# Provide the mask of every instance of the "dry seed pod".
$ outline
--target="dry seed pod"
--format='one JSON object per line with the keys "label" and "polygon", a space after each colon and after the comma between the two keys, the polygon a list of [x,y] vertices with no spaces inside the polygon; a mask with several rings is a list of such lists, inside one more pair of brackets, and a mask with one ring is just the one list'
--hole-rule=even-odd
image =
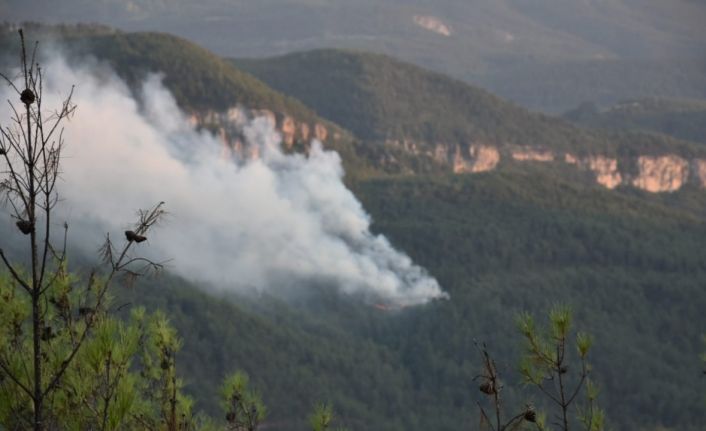
{"label": "dry seed pod", "polygon": [[0,148],[0,156],[3,156],[7,154],[7,152],[4,148]]}
{"label": "dry seed pod", "polygon": [[31,105],[35,100],[35,95],[33,91],[31,89],[27,88],[21,92],[20,98],[21,102],[25,104],[26,105]]}
{"label": "dry seed pod", "polygon": [[494,393],[495,392],[493,386],[491,382],[485,381],[487,382],[483,382],[479,387],[479,390],[484,393],[488,395],[490,395]]}
{"label": "dry seed pod", "polygon": [[568,366],[564,365],[559,368],[559,373],[562,374],[566,374],[568,370]]}
{"label": "dry seed pod", "polygon": [[527,421],[533,423],[537,422],[536,421],[536,413],[532,408],[528,408],[525,412],[523,418]]}
{"label": "dry seed pod", "polygon": [[226,415],[226,420],[230,423],[231,423],[235,422],[236,416],[237,415],[233,412],[228,412]]}
{"label": "dry seed pod", "polygon": [[19,219],[16,223],[17,226],[20,231],[25,235],[26,235],[30,234],[32,230],[33,225],[30,221]]}
{"label": "dry seed pod", "polygon": [[129,230],[124,232],[127,240],[130,242],[135,241],[133,242],[140,243],[148,239],[144,236],[136,234],[134,231]]}

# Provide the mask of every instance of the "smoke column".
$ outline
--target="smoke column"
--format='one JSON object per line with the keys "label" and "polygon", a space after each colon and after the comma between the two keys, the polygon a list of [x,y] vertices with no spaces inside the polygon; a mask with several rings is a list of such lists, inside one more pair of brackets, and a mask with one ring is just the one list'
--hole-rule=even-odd
{"label": "smoke column", "polygon": [[[404,254],[395,250],[384,236],[370,233],[370,218],[341,180],[344,174],[339,156],[314,142],[309,155],[283,154],[275,127],[264,117],[242,124],[247,145],[259,149],[259,159],[237,160],[221,158],[221,144],[210,133],[195,131],[157,75],[145,80],[137,100],[115,73],[94,65],[70,66],[59,57],[44,64],[46,72],[44,107],[58,106],[67,90],[75,84],[74,100],[78,107],[75,115],[66,125],[59,219],[66,219],[71,226],[69,239],[73,246],[94,254],[106,231],[118,239],[135,218],[135,211],[165,200],[169,215],[165,223],[152,231],[144,252],[153,258],[171,259],[168,269],[192,280],[209,282],[223,289],[248,289],[291,288],[315,281],[349,294],[358,294],[400,306],[415,305],[446,296],[436,281]],[[3,87],[3,99],[16,97]],[[7,108],[2,108],[2,122],[9,118]]]}

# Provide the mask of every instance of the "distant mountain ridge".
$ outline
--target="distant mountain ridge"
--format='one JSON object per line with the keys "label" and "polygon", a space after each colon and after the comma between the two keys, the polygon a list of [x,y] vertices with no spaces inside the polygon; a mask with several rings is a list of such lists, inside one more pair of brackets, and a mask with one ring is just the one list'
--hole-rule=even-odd
{"label": "distant mountain ridge", "polygon": [[59,8],[53,0],[0,0],[0,15],[11,21],[33,20],[53,22],[101,22],[129,31],[160,31],[174,33],[205,46],[223,56],[236,57],[264,57],[320,48],[350,48],[384,53],[476,84],[530,107],[560,113],[586,100],[602,103],[613,103],[621,99],[651,96],[706,98],[704,91],[703,65],[694,64],[694,60],[701,61],[706,50],[706,4],[687,0],[465,0],[400,0],[381,2],[374,0],[336,0],[330,1],[300,0],[245,2],[167,0],[107,0],[99,2],[64,0]]}
{"label": "distant mountain ridge", "polygon": [[496,169],[509,162],[567,163],[591,174],[598,183],[608,188],[629,185],[653,192],[673,191],[690,182],[706,187],[706,148],[665,136],[639,132],[591,130],[574,126],[560,119],[529,111],[462,82],[383,55],[341,50],[317,50],[261,60],[248,59],[234,60],[236,66],[245,69],[280,91],[298,98],[318,113],[350,130],[377,150],[378,154],[373,156],[380,164],[403,171],[416,170],[398,155],[404,153],[430,162],[421,166],[435,166],[457,173],[476,173]]}
{"label": "distant mountain ridge", "polygon": [[567,112],[562,116],[568,120],[589,127],[611,129],[611,130],[628,129],[651,131],[665,134],[681,139],[700,143],[706,145],[706,101],[696,100],[648,98],[647,99],[627,100],[614,105],[606,109],[600,109],[594,104],[584,104],[573,110]]}

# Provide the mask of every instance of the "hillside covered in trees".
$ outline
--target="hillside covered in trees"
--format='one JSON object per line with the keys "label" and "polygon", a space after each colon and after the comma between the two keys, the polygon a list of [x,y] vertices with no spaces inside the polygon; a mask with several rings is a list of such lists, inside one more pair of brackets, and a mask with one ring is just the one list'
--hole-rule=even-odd
{"label": "hillside covered in trees", "polygon": [[611,133],[577,128],[557,118],[529,111],[483,90],[447,76],[429,71],[387,56],[353,51],[331,50],[318,50],[267,59],[233,59],[235,66],[248,71],[281,92],[294,96],[323,116],[345,127],[363,139],[375,142],[413,140],[430,146],[439,142],[452,144],[474,142],[504,145],[528,146],[580,153],[620,154],[630,152],[656,153],[668,151],[699,153],[700,149],[683,142],[662,137],[653,137],[628,133]]}

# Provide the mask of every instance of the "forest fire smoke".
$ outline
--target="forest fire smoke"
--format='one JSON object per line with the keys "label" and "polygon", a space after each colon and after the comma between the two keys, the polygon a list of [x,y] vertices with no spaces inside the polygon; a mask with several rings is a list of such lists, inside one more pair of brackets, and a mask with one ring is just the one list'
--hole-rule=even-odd
{"label": "forest fire smoke", "polygon": [[[136,96],[114,73],[90,63],[79,67],[57,58],[44,62],[47,79],[44,106],[55,106],[61,99],[61,93],[76,84],[74,99],[79,109],[67,125],[61,190],[61,215],[72,227],[70,240],[88,253],[94,252],[104,232],[123,232],[134,217],[134,211],[165,200],[170,217],[148,240],[148,256],[172,259],[169,269],[192,280],[207,281],[225,289],[291,289],[312,282],[398,306],[416,305],[446,296],[435,279],[404,254],[394,249],[385,236],[370,233],[371,219],[342,180],[344,174],[338,153],[323,149],[321,143],[314,142],[308,155],[283,153],[279,136],[266,118],[247,121],[242,125],[246,144],[258,151],[258,159],[223,158],[219,140],[208,132],[195,130],[156,74],[148,78]],[[3,98],[11,96],[3,89]]]}

